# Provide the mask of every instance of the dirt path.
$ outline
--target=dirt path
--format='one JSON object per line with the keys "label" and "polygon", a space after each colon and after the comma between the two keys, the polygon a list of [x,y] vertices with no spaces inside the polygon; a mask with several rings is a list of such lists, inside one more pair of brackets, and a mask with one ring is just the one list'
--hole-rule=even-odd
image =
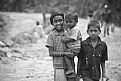
{"label": "dirt path", "polygon": [[109,36],[103,39],[107,42],[108,46],[109,54],[109,61],[107,63],[107,71],[110,78],[115,79],[111,81],[121,81],[121,36],[120,32],[121,34],[121,29],[117,28],[116,27],[116,32],[113,34],[112,34]]}
{"label": "dirt path", "polygon": [[[20,49],[24,49],[26,51],[26,55],[23,55],[19,54],[13,57],[9,58],[2,58],[5,60],[1,61],[0,62],[0,81],[53,81],[53,73],[52,58],[48,56],[48,49],[44,47],[46,39],[41,39],[43,40],[39,40],[38,43],[33,44],[28,46],[24,46],[24,47]],[[108,75],[110,79],[109,81],[121,81],[121,47],[121,33],[120,35],[121,29],[117,28],[116,27],[115,33],[110,33],[110,36],[108,36],[104,38],[103,35],[103,31],[101,35],[101,36],[103,40],[105,40],[108,46],[109,54],[109,60],[110,61],[106,62],[106,67]],[[86,26],[88,21],[86,20],[80,19],[78,24],[82,33],[83,38],[84,40],[87,36],[86,31]],[[29,21],[32,16],[32,15],[29,14]],[[75,63],[77,61],[76,57],[75,59]],[[19,19],[19,16],[18,17]],[[34,17],[35,19],[35,16]]]}

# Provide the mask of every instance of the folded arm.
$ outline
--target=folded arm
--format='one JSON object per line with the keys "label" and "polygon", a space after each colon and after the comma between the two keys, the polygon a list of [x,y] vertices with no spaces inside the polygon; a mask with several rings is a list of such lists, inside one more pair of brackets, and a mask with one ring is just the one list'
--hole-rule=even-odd
{"label": "folded arm", "polygon": [[66,43],[75,41],[75,39],[71,38],[66,37],[68,36],[63,36],[62,39],[63,42]]}
{"label": "folded arm", "polygon": [[55,57],[66,56],[70,58],[71,58],[75,56],[72,52],[65,52],[67,51],[63,52],[58,52],[54,51],[53,47],[49,47],[49,55],[53,57]]}

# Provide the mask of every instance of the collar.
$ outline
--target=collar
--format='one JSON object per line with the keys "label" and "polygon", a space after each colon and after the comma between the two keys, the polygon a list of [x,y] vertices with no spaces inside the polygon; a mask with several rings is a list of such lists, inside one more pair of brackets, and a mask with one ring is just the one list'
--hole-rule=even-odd
{"label": "collar", "polygon": [[76,24],[74,27],[68,29],[71,30],[77,26]]}
{"label": "collar", "polygon": [[[85,40],[84,44],[90,44],[91,45],[90,37],[89,37]],[[101,39],[102,38],[98,37],[97,45],[101,44]]]}
{"label": "collar", "polygon": [[[60,35],[56,30],[57,29],[53,29],[53,34],[57,36]],[[64,35],[64,29],[62,32],[62,35]]]}

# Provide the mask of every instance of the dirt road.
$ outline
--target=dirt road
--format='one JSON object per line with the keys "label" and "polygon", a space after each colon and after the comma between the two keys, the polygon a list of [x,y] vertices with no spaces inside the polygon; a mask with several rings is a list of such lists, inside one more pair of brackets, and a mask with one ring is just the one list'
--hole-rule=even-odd
{"label": "dirt road", "polygon": [[[26,51],[26,54],[24,55],[20,54],[16,54],[12,57],[8,58],[3,58],[3,61],[0,61],[0,81],[54,81],[53,78],[53,72],[52,59],[48,54],[48,49],[44,47],[46,39],[42,39],[38,41],[39,42],[31,45],[25,46],[19,49],[22,49]],[[106,61],[106,68],[108,75],[110,79],[109,81],[121,81],[121,33],[121,29],[117,28],[115,29],[115,33],[110,33],[110,36],[108,36],[104,38],[103,36],[103,32],[102,33],[101,36],[103,40],[105,40],[108,46],[109,55],[109,59],[107,63]],[[86,31],[86,26],[88,21],[86,20],[80,19],[78,24],[82,33],[83,38],[84,40],[87,36]],[[33,15],[28,14],[30,15],[26,17],[30,18],[29,19],[33,20]],[[18,18],[23,15],[18,16],[16,15],[17,19]],[[75,63],[77,61],[76,57],[75,59]],[[37,16],[34,16],[35,20],[36,19],[35,17]],[[23,22],[24,20],[23,18],[23,20],[21,19]],[[16,22],[16,24],[18,23],[20,22]],[[27,19],[26,20],[27,22]],[[28,25],[28,22],[27,23]],[[102,30],[103,31],[103,28]]]}

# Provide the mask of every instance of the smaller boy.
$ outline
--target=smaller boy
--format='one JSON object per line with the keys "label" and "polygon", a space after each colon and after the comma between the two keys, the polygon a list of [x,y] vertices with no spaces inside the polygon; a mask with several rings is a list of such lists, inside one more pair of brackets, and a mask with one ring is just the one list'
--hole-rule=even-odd
{"label": "smaller boy", "polygon": [[[101,73],[102,74],[102,78],[105,79],[106,79],[106,81],[110,79],[106,76],[105,65],[105,61],[108,60],[107,47],[106,43],[103,40],[102,42],[100,37],[99,36],[100,32],[101,34],[100,23],[98,21],[90,21],[87,28],[87,32],[89,36],[87,39],[81,42],[81,49],[79,55],[77,56],[78,58],[78,65],[79,63],[77,73],[78,75],[82,75],[83,81],[99,81],[101,77]],[[101,65],[101,69],[100,67]]]}
{"label": "smaller boy", "polygon": [[[81,34],[80,30],[76,27],[76,25],[78,22],[78,14],[74,12],[68,12],[65,16],[65,30],[68,31],[64,34],[66,35],[62,37],[62,41],[67,44],[67,48],[69,48],[65,51],[69,51],[73,53],[75,57],[79,52],[80,50],[80,42],[82,37]],[[75,67],[72,67],[72,62],[70,61],[71,57],[64,56],[66,63],[68,68],[65,74],[69,75],[70,74],[74,74],[75,73],[73,68]]]}

